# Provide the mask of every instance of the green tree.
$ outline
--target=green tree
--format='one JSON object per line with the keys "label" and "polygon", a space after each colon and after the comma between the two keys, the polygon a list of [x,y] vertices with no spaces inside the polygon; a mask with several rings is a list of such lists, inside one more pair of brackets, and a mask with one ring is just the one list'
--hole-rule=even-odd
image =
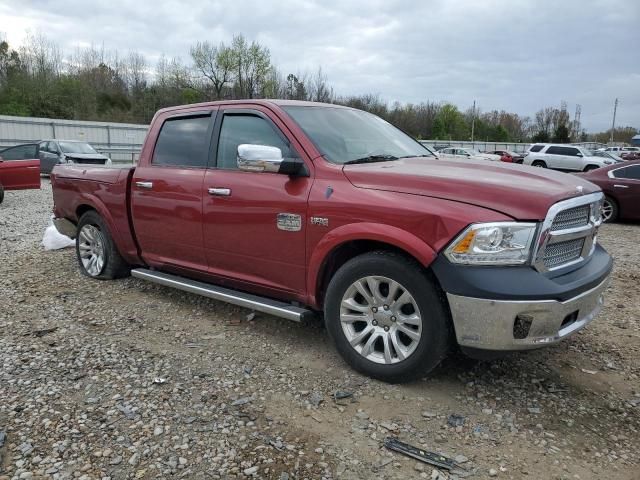
{"label": "green tree", "polygon": [[569,130],[565,124],[560,124],[555,130],[552,138],[552,142],[557,143],[569,143],[570,141]]}

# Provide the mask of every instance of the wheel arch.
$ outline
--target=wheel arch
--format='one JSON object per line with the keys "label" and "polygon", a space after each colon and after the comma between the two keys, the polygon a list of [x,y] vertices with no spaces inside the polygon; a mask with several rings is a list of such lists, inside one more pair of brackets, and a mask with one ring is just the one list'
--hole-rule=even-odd
{"label": "wheel arch", "polygon": [[354,224],[341,227],[333,231],[322,239],[313,252],[309,265],[308,280],[309,304],[321,310],[328,284],[335,273],[345,262],[356,256],[369,252],[379,250],[387,250],[402,254],[412,259],[424,267],[428,267],[436,257],[436,253],[432,247],[416,236],[399,228],[385,225],[371,224]]}

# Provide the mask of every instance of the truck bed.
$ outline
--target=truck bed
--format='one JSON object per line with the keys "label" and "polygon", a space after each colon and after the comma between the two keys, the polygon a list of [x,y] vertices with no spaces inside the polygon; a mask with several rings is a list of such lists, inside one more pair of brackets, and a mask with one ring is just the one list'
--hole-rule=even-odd
{"label": "truck bed", "polygon": [[96,210],[105,221],[114,239],[120,247],[123,258],[133,265],[141,263],[130,218],[130,185],[135,169],[133,165],[112,166],[71,164],[56,166],[51,175],[54,204],[54,215],[58,218],[64,218],[76,224],[84,212],[91,209]]}

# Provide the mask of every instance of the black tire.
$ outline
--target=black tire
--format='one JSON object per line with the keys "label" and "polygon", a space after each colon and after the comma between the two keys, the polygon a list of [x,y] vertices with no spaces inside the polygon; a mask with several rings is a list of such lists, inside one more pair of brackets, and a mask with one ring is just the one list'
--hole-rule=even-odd
{"label": "black tire", "polygon": [[[619,209],[616,201],[612,198],[608,196],[605,196],[604,204],[603,209],[603,222],[608,223],[615,222],[618,218],[619,213]],[[608,218],[604,216],[604,211],[608,206],[610,209],[611,213]]]}
{"label": "black tire", "polygon": [[[104,280],[109,280],[117,278],[125,277],[130,275],[130,267],[127,263],[121,256],[114,243],[108,227],[100,215],[95,210],[90,210],[83,214],[80,219],[77,226],[76,243],[76,255],[81,272],[85,275],[95,279]],[[95,227],[99,232],[103,247],[104,265],[98,274],[91,274],[85,267],[80,256],[81,230],[88,225]]]}
{"label": "black tire", "polygon": [[4,188],[0,183],[0,203],[1,205],[4,199]]}
{"label": "black tire", "polygon": [[[433,370],[447,354],[451,343],[450,314],[445,300],[434,279],[415,261],[398,253],[386,251],[374,251],[354,258],[345,263],[336,273],[331,280],[326,294],[324,309],[326,327],[340,354],[351,367],[368,376],[390,383],[400,383],[414,380],[423,377]],[[340,319],[341,305],[344,296],[351,285],[358,280],[368,276],[382,276],[398,282],[411,294],[419,309],[422,319],[422,333],[413,353],[403,360],[389,364],[377,363],[364,357],[351,346],[342,328]]]}
{"label": "black tire", "polygon": [[584,168],[584,172],[587,172],[595,170],[601,167],[594,165],[588,165]]}
{"label": "black tire", "polygon": [[547,168],[547,163],[541,160],[537,160],[532,163],[533,168],[534,167],[545,168]]}

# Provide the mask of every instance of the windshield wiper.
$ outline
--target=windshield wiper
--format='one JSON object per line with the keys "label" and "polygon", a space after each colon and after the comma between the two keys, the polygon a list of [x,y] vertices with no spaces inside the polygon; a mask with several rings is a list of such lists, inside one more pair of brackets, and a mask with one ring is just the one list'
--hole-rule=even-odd
{"label": "windshield wiper", "polygon": [[410,158],[429,157],[435,157],[435,155],[431,154],[420,154],[418,155],[407,155],[399,157],[397,157],[401,159],[406,158]]}
{"label": "windshield wiper", "polygon": [[388,161],[397,160],[398,157],[391,155],[385,155],[379,154],[377,155],[371,155],[357,159],[351,160],[344,162],[344,164],[352,164],[371,163]]}

